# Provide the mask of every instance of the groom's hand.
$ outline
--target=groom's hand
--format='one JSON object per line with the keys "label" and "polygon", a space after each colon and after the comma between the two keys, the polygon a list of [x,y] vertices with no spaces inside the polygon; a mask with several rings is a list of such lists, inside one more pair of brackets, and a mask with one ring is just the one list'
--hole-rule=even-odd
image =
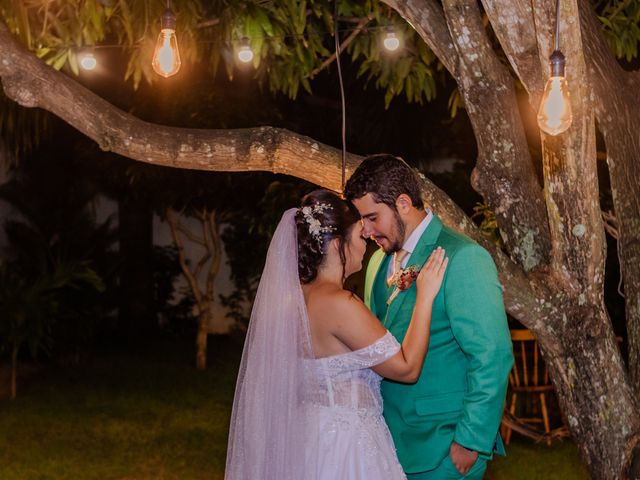
{"label": "groom's hand", "polygon": [[478,456],[478,452],[466,449],[466,448],[454,442],[450,446],[450,457],[453,463],[458,470],[462,475],[466,475],[466,474],[476,461]]}

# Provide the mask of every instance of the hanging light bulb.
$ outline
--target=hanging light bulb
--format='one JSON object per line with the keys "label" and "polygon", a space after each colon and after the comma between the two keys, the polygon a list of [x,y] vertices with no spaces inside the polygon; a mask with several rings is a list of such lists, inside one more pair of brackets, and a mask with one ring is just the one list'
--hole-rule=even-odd
{"label": "hanging light bulb", "polygon": [[572,120],[572,113],[569,96],[569,91],[567,81],[565,75],[565,57],[559,49],[559,0],[557,0],[556,7],[556,21],[555,48],[550,58],[551,74],[546,84],[537,117],[539,127],[545,132],[550,135],[557,135],[565,131],[570,127]]}
{"label": "hanging light bulb", "polygon": [[250,47],[249,40],[247,37],[243,37],[240,42],[240,46],[238,50],[238,59],[244,63],[248,63],[252,61],[254,56],[253,52]]}
{"label": "hanging light bulb", "polygon": [[387,50],[392,52],[397,50],[400,45],[400,41],[396,35],[393,27],[389,27],[387,31],[386,35],[383,41],[384,48]]}
{"label": "hanging light bulb", "polygon": [[167,7],[161,17],[161,31],[158,37],[153,57],[152,65],[155,72],[164,77],[169,77],[177,73],[180,69],[181,63],[175,32],[176,23],[176,19],[175,15],[169,7]]}
{"label": "hanging light bulb", "polygon": [[564,57],[560,51],[554,51],[551,57],[551,62],[552,74],[546,84],[538,114],[538,124],[542,130],[551,135],[557,135],[567,130],[570,126],[572,122],[572,112],[570,103],[568,86],[567,81],[564,75]]}
{"label": "hanging light bulb", "polygon": [[90,71],[95,69],[97,65],[97,60],[92,52],[88,52],[80,55],[80,64],[81,68],[85,70]]}

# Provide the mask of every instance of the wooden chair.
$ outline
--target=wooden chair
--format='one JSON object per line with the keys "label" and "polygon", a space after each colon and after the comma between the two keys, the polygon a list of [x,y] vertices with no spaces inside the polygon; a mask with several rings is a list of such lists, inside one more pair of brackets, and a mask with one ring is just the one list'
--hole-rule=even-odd
{"label": "wooden chair", "polygon": [[[514,365],[509,376],[510,391],[511,397],[509,408],[510,413],[524,423],[542,424],[545,433],[549,434],[550,430],[546,393],[553,391],[553,387],[550,382],[547,368],[541,359],[537,342],[531,331],[526,329],[515,329],[511,331],[511,336],[514,347]],[[523,408],[522,401],[529,395],[531,400],[531,411],[527,412],[530,416],[516,415],[517,400],[520,394],[522,410]],[[512,431],[511,427],[505,426],[503,434],[506,444],[509,444]],[[547,440],[547,446],[551,444],[550,436]]]}

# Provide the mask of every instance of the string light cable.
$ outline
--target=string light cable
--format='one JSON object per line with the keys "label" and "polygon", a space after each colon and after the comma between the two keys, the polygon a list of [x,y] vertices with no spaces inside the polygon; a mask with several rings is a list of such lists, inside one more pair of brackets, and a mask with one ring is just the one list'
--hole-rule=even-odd
{"label": "string light cable", "polygon": [[[68,44],[55,46],[55,50],[74,49],[80,51],[88,48],[93,49],[127,49],[136,48],[142,45],[144,41],[138,41],[129,45],[117,44],[104,44],[86,45]],[[365,33],[374,33],[378,35],[382,32],[389,33],[389,26],[377,25],[375,26],[369,26],[361,28],[342,28],[337,31],[342,35],[356,32]],[[253,39],[268,40],[303,38],[307,38],[309,35],[301,34],[287,34],[285,35],[274,35],[252,36]],[[230,45],[236,44],[241,45],[244,39],[250,37],[244,37],[237,39],[231,39],[224,42]],[[215,40],[200,40],[195,42],[197,45],[215,44],[219,42]],[[314,32],[313,35],[320,36],[320,34]]]}
{"label": "string light cable", "polygon": [[342,123],[341,127],[342,143],[342,153],[341,176],[341,192],[344,192],[346,181],[346,104],[340,57],[340,46],[338,26],[338,0],[334,0],[334,30],[335,50],[336,62],[338,74],[341,99],[341,105]]}

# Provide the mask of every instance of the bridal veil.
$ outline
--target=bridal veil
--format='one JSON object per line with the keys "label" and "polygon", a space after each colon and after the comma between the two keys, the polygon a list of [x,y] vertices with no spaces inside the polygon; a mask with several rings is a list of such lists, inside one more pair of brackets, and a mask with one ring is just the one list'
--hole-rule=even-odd
{"label": "bridal veil", "polygon": [[231,420],[225,475],[225,480],[299,480],[308,478],[303,471],[310,466],[305,465],[305,416],[300,394],[304,386],[304,359],[313,357],[307,313],[298,273],[298,252],[295,216],[297,209],[290,209],[285,212],[272,238],[251,315],[238,376]]}

